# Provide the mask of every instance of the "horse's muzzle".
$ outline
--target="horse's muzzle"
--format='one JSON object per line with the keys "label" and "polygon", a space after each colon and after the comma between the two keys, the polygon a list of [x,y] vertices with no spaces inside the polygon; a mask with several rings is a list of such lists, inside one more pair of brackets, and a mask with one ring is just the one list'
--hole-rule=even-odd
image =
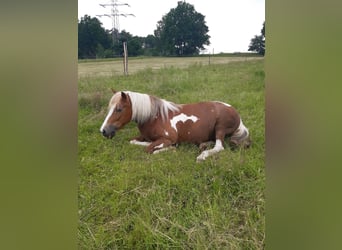
{"label": "horse's muzzle", "polygon": [[107,126],[101,131],[103,136],[109,139],[113,138],[115,135],[116,131],[115,127],[110,125],[111,126]]}

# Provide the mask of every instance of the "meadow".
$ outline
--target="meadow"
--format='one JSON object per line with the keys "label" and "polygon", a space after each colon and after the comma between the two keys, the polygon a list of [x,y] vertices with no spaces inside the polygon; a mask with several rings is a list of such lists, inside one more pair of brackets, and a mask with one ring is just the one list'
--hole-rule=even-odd
{"label": "meadow", "polygon": [[[122,61],[114,70],[112,61],[79,63],[79,82],[78,93],[79,113],[78,118],[79,182],[78,202],[79,206],[78,243],[79,249],[264,249],[265,245],[265,138],[264,59],[229,60],[220,63],[191,61],[187,63],[179,57],[170,64],[159,59],[147,58],[139,61],[139,66],[134,67],[134,60],[129,60],[129,76],[124,76],[119,73],[122,69]],[[112,95],[111,88],[146,93],[177,103],[187,103],[208,100],[219,100],[233,105],[240,113],[245,125],[249,128],[253,145],[248,149],[230,150],[226,142],[225,150],[200,163],[196,163],[199,147],[189,144],[181,144],[176,149],[154,155],[146,154],[143,147],[129,144],[129,140],[138,134],[138,129],[133,122],[118,132],[112,140],[105,139],[98,131],[106,115],[108,102]]]}

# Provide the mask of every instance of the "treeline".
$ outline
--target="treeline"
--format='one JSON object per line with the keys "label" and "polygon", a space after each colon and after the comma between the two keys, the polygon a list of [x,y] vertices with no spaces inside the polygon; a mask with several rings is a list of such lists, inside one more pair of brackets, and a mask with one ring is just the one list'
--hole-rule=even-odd
{"label": "treeline", "polygon": [[124,30],[120,32],[107,30],[103,29],[101,22],[95,17],[91,17],[86,15],[78,22],[78,59],[93,58],[104,58],[121,57],[123,54],[123,42],[127,42],[128,51],[130,56],[137,56],[141,55],[152,56],[160,55],[159,54],[156,48],[156,38],[152,34],[145,37],[134,36]]}
{"label": "treeline", "polygon": [[[156,30],[151,34],[146,37],[135,36],[124,30],[119,32],[116,30],[106,30],[102,27],[102,23],[95,17],[91,17],[86,15],[79,20],[78,25],[78,59],[97,58],[102,58],[123,57],[123,42],[127,42],[128,56],[189,56],[198,55],[205,45],[210,45],[209,29],[206,24],[204,15],[197,13],[193,5],[183,1],[179,1],[176,8],[173,8],[158,21]],[[250,51],[255,51],[261,55],[265,55],[265,22],[261,31],[262,35],[256,36],[252,39],[248,49]]]}
{"label": "treeline", "polygon": [[100,22],[97,18],[86,15],[79,20],[78,27],[78,55],[79,59],[88,58],[105,58],[122,56],[123,52],[123,42],[127,42],[128,56],[137,56],[141,55],[152,56],[180,56],[197,55],[204,47],[204,45],[209,45],[210,43],[208,34],[209,30],[205,22],[205,17],[196,11],[193,5],[183,1],[179,1],[176,8],[172,8],[157,24],[157,28],[154,33],[144,37],[134,36],[124,30],[120,32],[116,30],[105,30]]}

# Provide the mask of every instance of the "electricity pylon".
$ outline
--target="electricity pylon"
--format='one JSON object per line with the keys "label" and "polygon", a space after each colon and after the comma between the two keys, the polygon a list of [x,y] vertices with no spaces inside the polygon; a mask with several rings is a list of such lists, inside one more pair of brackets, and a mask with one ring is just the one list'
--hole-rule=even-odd
{"label": "electricity pylon", "polygon": [[106,14],[96,15],[100,17],[106,16],[111,18],[112,20],[112,34],[113,44],[117,41],[119,37],[120,29],[119,16],[125,16],[123,17],[132,16],[136,16],[133,14],[128,14],[119,12],[118,7],[121,6],[126,6],[130,7],[131,6],[127,3],[121,3],[117,0],[111,0],[110,3],[106,4],[98,4],[101,6],[105,8],[107,7],[111,7],[111,12],[110,14]]}

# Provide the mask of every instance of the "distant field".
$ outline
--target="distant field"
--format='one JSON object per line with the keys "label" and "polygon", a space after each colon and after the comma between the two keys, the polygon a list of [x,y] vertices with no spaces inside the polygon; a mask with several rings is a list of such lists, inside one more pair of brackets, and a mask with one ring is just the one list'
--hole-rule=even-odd
{"label": "distant field", "polygon": [[[208,58],[151,58],[130,60],[129,76],[120,76],[121,62],[98,62],[80,63],[78,101],[79,106],[78,125],[79,173],[78,213],[79,217],[78,232],[78,249],[265,249],[265,104],[264,63],[263,59],[227,58],[214,58],[218,64],[208,65]],[[228,148],[200,163],[195,162],[200,150],[196,145],[182,144],[173,150],[154,155],[145,153],[143,147],[129,144],[129,140],[139,133],[135,123],[131,123],[117,133],[112,140],[104,139],[98,131],[106,115],[108,102],[112,94],[110,88],[118,90],[131,90],[154,95],[178,103],[186,103],[207,100],[219,100],[233,105],[240,113],[245,124],[249,129],[253,143],[250,149],[240,149],[233,151]]]}
{"label": "distant field", "polygon": [[[140,58],[129,58],[128,72],[131,74],[143,69],[150,69],[154,70],[158,69],[172,66],[180,68],[186,67],[192,64],[199,64],[203,65],[214,64],[225,64],[231,62],[242,61],[259,60],[263,57],[237,57],[228,56],[226,57],[222,56],[208,57],[202,57],[185,57],[181,58],[177,57],[162,57]],[[85,60],[78,64],[78,78],[84,77],[107,76],[112,76],[123,75],[123,61],[120,59],[116,59],[114,60],[89,60],[87,61]]]}

